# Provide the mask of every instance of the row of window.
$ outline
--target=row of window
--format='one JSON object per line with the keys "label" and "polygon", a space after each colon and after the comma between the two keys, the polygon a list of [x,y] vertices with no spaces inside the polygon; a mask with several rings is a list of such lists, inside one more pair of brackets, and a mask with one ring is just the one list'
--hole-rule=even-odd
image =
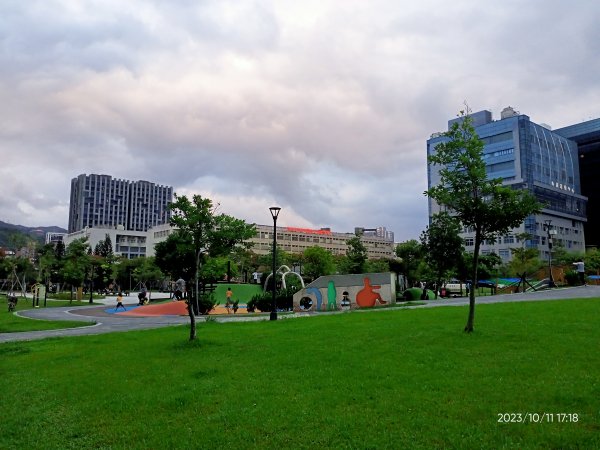
{"label": "row of window", "polygon": [[[561,239],[554,237],[552,243],[565,246],[568,248],[578,247],[582,246],[582,242],[575,240],[569,240]],[[498,239],[495,244],[489,240],[484,241],[482,245],[492,246],[496,244],[508,244],[517,243],[521,241],[513,236],[505,236],[504,239]],[[546,236],[533,236],[531,240],[534,246],[536,247],[539,245],[545,246],[547,242]],[[474,247],[474,238],[468,237],[464,239],[464,243],[465,247]],[[485,252],[489,252],[492,250],[485,250]],[[481,254],[485,254],[483,249]]]}

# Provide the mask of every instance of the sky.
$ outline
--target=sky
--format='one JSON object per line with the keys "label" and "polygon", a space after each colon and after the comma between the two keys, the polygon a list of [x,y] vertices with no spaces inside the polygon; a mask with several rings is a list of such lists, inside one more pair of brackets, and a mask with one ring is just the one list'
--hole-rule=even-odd
{"label": "sky", "polygon": [[108,174],[117,178],[148,181],[173,186],[178,195],[200,194],[219,204],[219,211],[258,224],[273,224],[268,207],[282,207],[277,225],[312,228],[330,227],[333,231],[352,232],[355,227],[373,228],[383,226],[395,233],[396,243],[418,238],[427,225],[427,197],[426,141],[432,133],[447,130],[447,124],[467,103],[473,111],[489,109],[497,120],[503,107],[511,106],[535,121],[557,128],[600,117],[600,4],[594,0],[543,0],[490,2],[427,0],[413,1],[293,0],[251,1],[155,0],[0,0],[0,221],[29,226],[67,226],[71,179],[80,174]]}

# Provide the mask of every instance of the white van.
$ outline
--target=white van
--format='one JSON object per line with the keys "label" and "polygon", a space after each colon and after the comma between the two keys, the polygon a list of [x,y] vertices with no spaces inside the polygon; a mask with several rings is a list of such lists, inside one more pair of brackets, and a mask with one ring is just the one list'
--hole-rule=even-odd
{"label": "white van", "polygon": [[443,297],[461,297],[467,295],[467,284],[461,282],[457,280],[451,280],[444,285],[441,291]]}

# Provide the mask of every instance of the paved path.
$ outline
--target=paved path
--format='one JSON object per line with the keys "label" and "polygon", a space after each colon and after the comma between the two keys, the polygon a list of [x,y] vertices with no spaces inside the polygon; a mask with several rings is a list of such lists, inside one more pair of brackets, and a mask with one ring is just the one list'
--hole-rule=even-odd
{"label": "paved path", "polygon": [[[188,324],[190,319],[186,316],[130,317],[124,317],[104,312],[109,306],[100,306],[44,308],[20,311],[19,315],[33,319],[46,320],[69,320],[90,322],[91,326],[56,330],[36,331],[13,333],[0,333],[0,342],[21,341],[34,340],[54,337],[87,335],[147,329]],[[600,298],[600,286],[580,286],[582,287],[562,288],[531,293],[507,294],[477,298],[477,304],[523,301],[538,301],[562,299],[589,298]],[[427,301],[424,305],[413,306],[410,308],[424,308],[446,306],[463,306],[468,304],[468,298],[447,299]],[[270,315],[248,316],[247,315],[218,317],[216,321],[245,321],[268,320]],[[281,314],[279,318],[296,316],[292,314]],[[201,316],[196,319],[201,322],[206,320],[206,316]],[[389,309],[379,309],[376,311],[385,311]],[[299,314],[298,316],[307,316],[307,314]],[[106,302],[112,306],[114,302]]]}

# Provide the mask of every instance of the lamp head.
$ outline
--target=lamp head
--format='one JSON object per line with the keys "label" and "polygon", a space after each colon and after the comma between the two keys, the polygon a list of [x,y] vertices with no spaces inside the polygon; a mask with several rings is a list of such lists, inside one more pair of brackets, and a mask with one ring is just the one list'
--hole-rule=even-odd
{"label": "lamp head", "polygon": [[274,207],[270,207],[269,209],[274,220],[276,220],[278,216],[281,209],[280,207],[272,206]]}

